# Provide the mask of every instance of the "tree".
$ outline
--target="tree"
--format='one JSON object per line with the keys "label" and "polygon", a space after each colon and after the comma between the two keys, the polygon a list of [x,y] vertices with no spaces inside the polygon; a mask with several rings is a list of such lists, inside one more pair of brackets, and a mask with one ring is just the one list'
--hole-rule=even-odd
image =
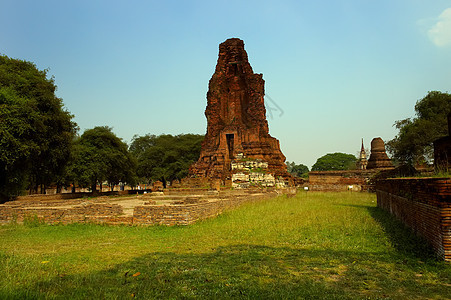
{"label": "tree", "polygon": [[157,136],[148,134],[144,136],[135,136],[130,146],[130,150],[138,162],[137,175],[143,180],[149,183],[153,181],[160,180],[165,186],[167,181],[179,180],[188,175],[189,166],[199,158],[201,146],[204,136],[195,134],[183,134],[174,136],[170,135],[163,135]]}
{"label": "tree", "polygon": [[308,167],[302,164],[296,165],[295,162],[291,162],[287,161],[287,171],[291,174],[298,177],[305,177],[309,171]]}
{"label": "tree", "polygon": [[63,107],[62,100],[55,95],[56,86],[53,78],[47,79],[47,70],[42,71],[37,69],[33,63],[15,59],[11,59],[5,56],[0,56],[0,193],[0,197],[4,200],[20,194],[27,186],[37,190],[37,186],[41,185],[45,191],[45,186],[58,181],[65,171],[65,167],[71,151],[71,142],[76,133],[77,126],[72,120],[73,116]]}
{"label": "tree", "polygon": [[327,154],[317,159],[316,163],[312,167],[312,171],[325,171],[340,170],[344,170],[355,169],[356,165],[357,159],[354,155],[350,154],[340,153],[334,153],[332,154]]}
{"label": "tree", "polygon": [[447,116],[451,111],[451,94],[435,91],[431,91],[422,99],[418,101],[415,106],[415,111],[416,117],[412,119],[408,118],[403,120],[396,121],[394,125],[399,131],[395,138],[387,142],[387,149],[394,159],[398,160],[402,163],[411,165],[429,163],[433,161],[433,141],[439,138],[447,135]]}
{"label": "tree", "polygon": [[97,184],[100,184],[100,189],[102,189],[102,182],[107,181],[111,189],[120,182],[134,184],[135,176],[136,161],[128,151],[127,146],[124,142],[113,133],[110,127],[103,126],[87,130],[76,140],[73,155],[73,160],[69,169],[70,178],[80,186],[85,187],[90,186],[95,193]]}

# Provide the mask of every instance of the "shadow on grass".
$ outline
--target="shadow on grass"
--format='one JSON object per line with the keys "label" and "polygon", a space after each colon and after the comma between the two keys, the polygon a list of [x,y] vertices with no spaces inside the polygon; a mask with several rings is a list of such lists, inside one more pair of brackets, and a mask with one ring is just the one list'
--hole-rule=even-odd
{"label": "shadow on grass", "polygon": [[367,207],[370,214],[382,227],[387,236],[390,240],[393,246],[397,250],[399,255],[403,257],[403,262],[406,263],[410,259],[426,261],[440,261],[435,254],[432,247],[427,240],[417,235],[409,228],[389,213],[378,207]]}
{"label": "shadow on grass", "polygon": [[435,254],[432,247],[427,240],[417,235],[408,227],[398,220],[392,215],[386,211],[378,207],[363,204],[359,205],[355,204],[338,204],[341,206],[346,206],[361,209],[366,209],[374,220],[379,223],[389,239],[391,243],[401,257],[403,257],[405,262],[408,259],[412,259],[428,261],[440,261]]}
{"label": "shadow on grass", "polygon": [[241,244],[213,249],[208,253],[167,253],[155,252],[140,256],[101,271],[72,275],[59,274],[58,269],[54,270],[55,274],[51,279],[27,283],[15,288],[0,290],[0,299],[31,299],[46,298],[69,299],[143,299],[192,298],[220,299],[229,298],[252,299],[337,299],[395,297],[402,296],[397,294],[401,289],[404,296],[422,296],[436,298],[444,298],[451,293],[451,283],[448,278],[449,287],[441,281],[435,283],[419,281],[417,277],[411,275],[414,268],[408,268],[401,276],[396,269],[385,268],[394,263],[389,257],[376,253],[324,250],[309,250]]}

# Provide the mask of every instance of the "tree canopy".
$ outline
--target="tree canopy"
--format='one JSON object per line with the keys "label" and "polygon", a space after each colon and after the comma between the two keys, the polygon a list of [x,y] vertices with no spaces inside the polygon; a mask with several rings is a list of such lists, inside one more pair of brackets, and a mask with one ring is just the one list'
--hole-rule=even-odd
{"label": "tree canopy", "polygon": [[0,56],[0,197],[4,199],[20,194],[26,187],[35,188],[39,185],[47,185],[58,180],[65,173],[65,167],[71,151],[71,143],[77,129],[76,125],[72,120],[73,116],[64,108],[62,100],[55,95],[56,87],[53,78],[47,78],[47,70],[40,70],[31,62],[9,58],[5,56]]}
{"label": "tree canopy", "polygon": [[302,164],[298,164],[298,166],[295,162],[291,162],[287,161],[287,171],[291,174],[298,177],[302,177],[306,176],[309,171],[309,168],[306,166]]}
{"label": "tree canopy", "polygon": [[103,126],[87,130],[76,140],[74,148],[73,159],[68,172],[71,180],[79,184],[79,186],[86,187],[90,186],[92,191],[96,191],[97,184],[102,184],[105,180],[112,187],[120,182],[127,183],[133,185],[135,182],[135,174],[136,162],[129,152],[125,143],[113,133],[111,127]]}
{"label": "tree canopy", "polygon": [[415,106],[415,111],[416,117],[402,120],[396,121],[394,125],[399,131],[395,138],[387,142],[387,149],[394,159],[409,165],[429,163],[433,161],[433,142],[439,138],[447,135],[447,116],[451,111],[451,94],[435,91],[431,91],[422,99],[418,101]]}
{"label": "tree canopy", "polygon": [[137,170],[137,174],[140,179],[149,183],[153,181],[159,180],[166,184],[166,181],[179,180],[188,175],[189,166],[193,163],[198,160],[200,153],[201,146],[204,136],[195,134],[183,134],[174,136],[167,134],[157,136],[148,134],[144,136],[135,136],[130,146],[130,151],[136,159],[138,163]]}
{"label": "tree canopy", "polygon": [[317,159],[316,163],[312,167],[312,171],[325,171],[340,170],[344,170],[355,169],[356,167],[357,158],[353,154],[337,153],[327,154]]}

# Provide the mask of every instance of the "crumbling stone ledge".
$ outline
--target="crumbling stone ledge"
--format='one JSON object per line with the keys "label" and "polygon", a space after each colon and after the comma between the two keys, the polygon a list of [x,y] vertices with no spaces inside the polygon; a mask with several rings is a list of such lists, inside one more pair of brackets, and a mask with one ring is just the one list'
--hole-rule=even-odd
{"label": "crumbling stone ledge", "polygon": [[[42,222],[49,224],[94,223],[117,225],[186,225],[194,223],[199,220],[214,217],[227,210],[236,208],[244,203],[272,198],[278,196],[276,192],[248,191],[244,192],[229,192],[224,193],[182,196],[171,195],[161,196],[154,196],[150,195],[117,199],[107,199],[103,198],[97,199],[50,200],[34,201],[25,200],[21,201],[13,201],[0,205],[0,224],[5,224],[13,222],[22,222],[27,218],[37,218]],[[128,208],[124,203],[139,200],[140,204]]]}

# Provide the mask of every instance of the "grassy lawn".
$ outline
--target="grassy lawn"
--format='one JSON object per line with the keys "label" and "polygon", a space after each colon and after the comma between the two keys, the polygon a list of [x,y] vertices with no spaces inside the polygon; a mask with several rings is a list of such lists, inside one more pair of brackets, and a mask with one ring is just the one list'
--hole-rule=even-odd
{"label": "grassy lawn", "polygon": [[383,298],[403,299],[408,298],[449,299],[451,295],[451,264],[436,260],[424,242],[414,236],[386,213],[377,208],[375,195],[363,193],[301,193],[292,198],[280,197],[272,200],[246,205],[215,218],[184,227],[144,227],[85,225],[50,226],[34,224],[0,226],[0,299],[30,299],[43,298],[78,299],[221,298],[312,298],[316,299]]}

